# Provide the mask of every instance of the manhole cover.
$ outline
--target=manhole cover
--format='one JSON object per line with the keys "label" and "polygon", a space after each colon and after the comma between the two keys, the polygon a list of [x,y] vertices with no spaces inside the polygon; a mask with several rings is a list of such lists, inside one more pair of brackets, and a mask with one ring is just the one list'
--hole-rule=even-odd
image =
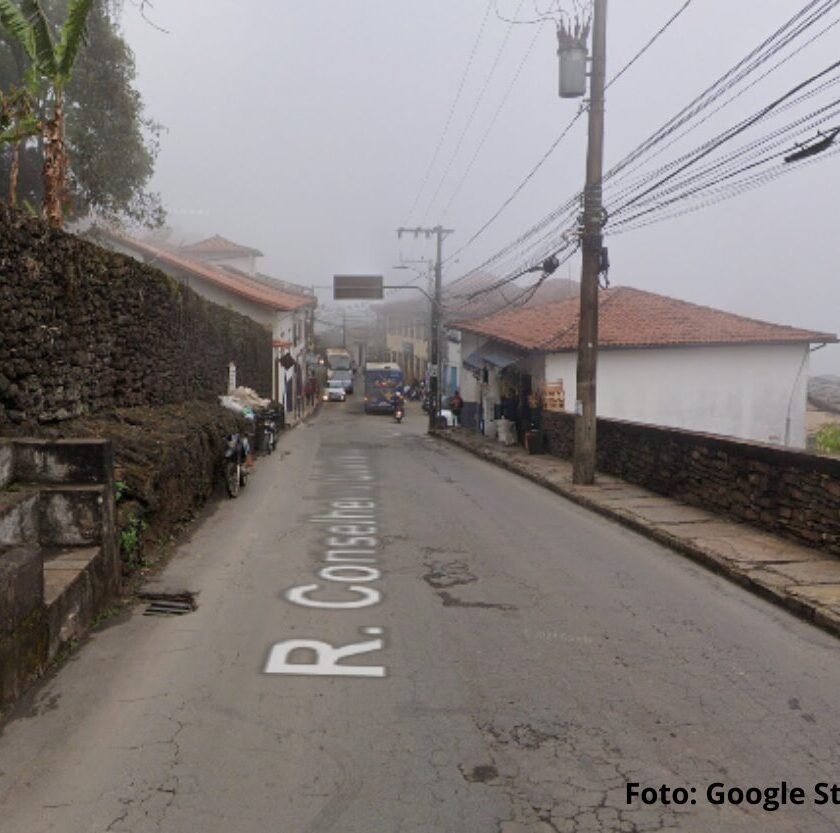
{"label": "manhole cover", "polygon": [[137,597],[149,602],[143,614],[145,616],[176,616],[188,614],[198,608],[193,594],[189,592],[178,592],[176,593],[139,593]]}

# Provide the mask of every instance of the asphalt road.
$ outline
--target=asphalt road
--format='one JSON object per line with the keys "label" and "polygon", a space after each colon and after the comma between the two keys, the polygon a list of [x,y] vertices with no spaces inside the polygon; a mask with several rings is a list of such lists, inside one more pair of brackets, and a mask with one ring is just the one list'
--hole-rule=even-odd
{"label": "asphalt road", "polygon": [[[198,610],[182,617],[132,616],[96,634],[0,733],[0,831],[4,833],[232,833],[535,833],[603,831],[834,831],[840,829],[840,807],[831,803],[831,785],[840,780],[837,699],[840,683],[837,642],[683,559],[534,485],[424,435],[425,421],[415,404],[404,423],[362,414],[358,399],[325,406],[317,418],[284,436],[275,456],[264,458],[239,499],[222,502],[198,525],[154,587],[198,592]],[[747,790],[757,804],[717,802],[716,784]],[[787,805],[774,810],[770,789],[788,784]],[[654,788],[645,803],[628,796],[628,784]],[[660,786],[687,791],[662,796]]]}

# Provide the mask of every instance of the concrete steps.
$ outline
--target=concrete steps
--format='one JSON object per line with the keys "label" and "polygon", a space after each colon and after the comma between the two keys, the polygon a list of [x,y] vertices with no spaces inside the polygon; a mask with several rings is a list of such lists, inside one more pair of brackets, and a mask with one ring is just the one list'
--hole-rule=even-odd
{"label": "concrete steps", "polygon": [[108,599],[120,590],[120,567],[114,520],[113,470],[109,443],[85,441],[74,447],[71,441],[0,441],[0,633],[0,705],[17,697],[31,678],[39,675],[65,644],[85,634]]}
{"label": "concrete steps", "polygon": [[83,635],[89,628],[95,617],[98,599],[97,588],[101,582],[97,581],[97,567],[102,555],[100,546],[67,548],[45,554],[43,564],[44,590],[44,602],[47,612],[49,640],[48,659],[52,659],[64,644]]}

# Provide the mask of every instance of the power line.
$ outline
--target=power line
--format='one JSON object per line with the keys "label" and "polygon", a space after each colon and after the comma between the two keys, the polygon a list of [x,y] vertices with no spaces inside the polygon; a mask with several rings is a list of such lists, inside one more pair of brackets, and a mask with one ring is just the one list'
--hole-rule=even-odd
{"label": "power line", "polygon": [[[421,226],[425,223],[425,219],[429,214],[451,169],[463,143],[465,137],[474,119],[480,105],[498,66],[513,30],[513,26],[509,26],[480,92],[459,139],[435,191],[427,206]],[[526,0],[520,0],[517,13],[522,6]]]}
{"label": "power line", "polygon": [[470,162],[465,169],[462,176],[442,211],[442,215],[445,216],[464,184],[500,115],[517,82],[528,59],[531,55],[538,37],[542,29],[542,24],[537,28],[527,51],[523,57],[495,113]]}
{"label": "power line", "polygon": [[780,163],[772,169],[765,171],[726,189],[719,189],[718,193],[699,203],[660,216],[654,215],[643,222],[629,222],[629,218],[616,225],[610,233],[614,235],[619,235],[657,224],[671,219],[675,219],[727,200],[771,183],[776,179],[788,173],[817,163],[840,152],[840,146],[821,155],[794,165]]}
{"label": "power line", "polygon": [[[696,122],[647,157],[651,159],[656,157],[695,130],[701,125],[716,115],[797,55],[806,48],[840,23],[840,18],[838,18],[802,44],[751,82],[706,115],[705,120]],[[628,170],[624,170],[620,175],[609,177],[613,181],[620,181],[640,168],[644,163],[638,163]]]}
{"label": "power line", "polygon": [[[710,147],[718,137],[713,137],[698,148],[684,154],[667,164],[625,186],[616,194],[611,196],[611,201],[617,202],[632,194],[653,178],[673,169],[685,161],[691,159],[701,150]],[[834,104],[829,104],[810,113],[792,122],[749,144],[734,154],[730,159],[737,157],[748,151],[758,149],[776,137],[781,136],[804,123],[822,114],[827,108],[831,108]],[[798,105],[833,86],[840,84],[840,77],[822,83],[816,88],[793,99],[783,106],[778,108],[773,115],[778,115],[786,110]],[[687,181],[700,176],[709,168],[703,168],[699,174],[695,173],[688,176]],[[712,168],[724,164],[729,160],[713,163]]]}
{"label": "power line", "polygon": [[471,67],[474,59],[491,10],[495,6],[496,0],[489,1],[466,66],[462,75],[457,91],[453,100],[442,132],[431,160],[422,181],[419,189],[408,213],[409,217],[412,215],[426,186],[452,122],[453,117],[460,99]]}
{"label": "power line", "polygon": [[[537,163],[491,217],[459,248],[449,256],[448,260],[452,260],[465,250],[487,230],[516,198],[547,161],[574,125],[586,111],[582,105],[576,114],[550,146]],[[693,0],[686,0],[682,8],[666,22],[654,36],[647,43],[609,82],[608,86],[615,82],[620,77],[634,64],[673,23],[686,9]]]}
{"label": "power line", "polygon": [[[696,117],[730,89],[736,85],[791,42],[819,19],[837,6],[840,0],[811,0],[803,8],[748,54],[697,96],[693,100],[606,173],[604,179],[610,180],[685,124]],[[785,37],[785,32],[793,27],[819,4],[823,5]]]}
{"label": "power line", "polygon": [[504,201],[500,207],[472,236],[469,240],[452,254],[449,259],[455,258],[477,239],[501,214],[513,201],[536,174],[586,110],[581,108],[535,166],[509,197]]}
{"label": "power line", "polygon": [[[644,142],[616,165],[604,177],[604,183],[616,176],[619,172],[684,124],[698,115],[724,92],[741,81],[814,23],[838,5],[840,0],[812,0],[797,13],[728,71]],[[451,257],[455,257],[475,241],[501,214],[542,166],[582,112],[581,110],[522,183],[489,220],[460,248]],[[552,222],[563,212],[556,210],[546,218],[520,237],[516,243]],[[512,247],[508,246],[462,277],[466,278],[496,260]],[[566,208],[580,199],[581,192],[577,192],[562,208]],[[776,43],[787,31],[788,35],[781,44]]]}
{"label": "power line", "polygon": [[643,197],[708,155],[725,143],[739,135],[751,126],[762,119],[774,109],[797,92],[840,66],[840,61],[836,61],[820,72],[801,82],[763,108],[759,112],[736,127],[726,132],[709,146],[689,160],[654,184],[650,186],[612,211],[612,215],[618,215]]}
{"label": "power line", "polygon": [[605,86],[605,90],[611,86],[645,54],[659,38],[683,13],[691,4],[694,0],[685,0],[684,4],[652,37],[621,70],[610,79]]}

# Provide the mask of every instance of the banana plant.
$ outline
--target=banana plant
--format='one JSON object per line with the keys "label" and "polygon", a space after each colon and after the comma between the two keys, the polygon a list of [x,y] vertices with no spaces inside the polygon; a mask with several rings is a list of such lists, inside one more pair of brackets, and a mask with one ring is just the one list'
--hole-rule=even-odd
{"label": "banana plant", "polygon": [[34,100],[31,91],[26,87],[18,88],[14,87],[7,93],[0,92],[0,144],[9,144],[11,148],[8,201],[10,206],[15,207],[17,202],[17,185],[20,167],[20,157],[22,146],[26,140],[42,131],[43,125],[34,112]]}
{"label": "banana plant", "polygon": [[21,0],[19,5],[9,0],[0,0],[0,23],[13,39],[21,45],[30,62],[26,87],[45,84],[50,113],[39,125],[44,145],[43,181],[44,189],[43,213],[48,222],[57,228],[63,225],[63,208],[66,200],[68,163],[65,139],[64,91],[85,36],[87,18],[95,0],[69,0],[67,15],[58,34],[58,43],[54,40],[47,16],[39,0]]}

